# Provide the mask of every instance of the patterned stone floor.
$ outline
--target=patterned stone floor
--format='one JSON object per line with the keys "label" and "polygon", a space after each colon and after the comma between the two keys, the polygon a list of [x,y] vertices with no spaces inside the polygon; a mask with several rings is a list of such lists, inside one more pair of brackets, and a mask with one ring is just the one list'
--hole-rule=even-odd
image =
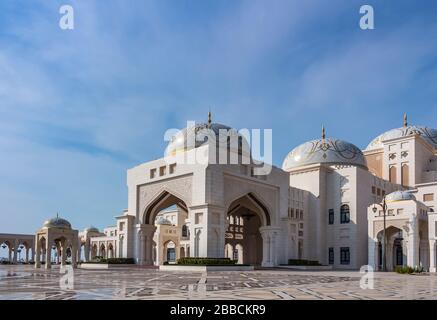
{"label": "patterned stone floor", "polygon": [[73,279],[69,278],[70,283],[65,284],[65,275],[55,268],[51,270],[36,270],[29,266],[0,266],[0,299],[34,299],[38,300],[101,299],[228,299],[323,299],[327,300],[342,299],[437,299],[437,275],[400,275],[393,273],[374,273],[374,289],[361,289],[360,285],[361,273],[352,271],[346,272],[336,271],[312,272],[277,269],[269,270],[257,270],[249,272],[210,272],[206,273],[186,272],[168,272],[134,267],[106,270],[74,270]]}

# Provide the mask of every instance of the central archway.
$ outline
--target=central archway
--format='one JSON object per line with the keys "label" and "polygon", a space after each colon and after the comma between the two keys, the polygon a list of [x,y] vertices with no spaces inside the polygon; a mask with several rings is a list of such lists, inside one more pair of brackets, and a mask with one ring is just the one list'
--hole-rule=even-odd
{"label": "central archway", "polygon": [[[174,193],[164,190],[155,197],[146,207],[143,214],[142,223],[142,229],[139,230],[138,237],[139,246],[138,259],[140,264],[153,265],[159,265],[166,262],[174,263],[180,256],[181,246],[189,247],[189,233],[182,231],[185,225],[185,221],[188,217],[188,208],[186,202]],[[169,243],[174,245],[168,249]]]}
{"label": "central archway", "polygon": [[239,264],[261,265],[263,260],[263,240],[259,229],[263,226],[269,226],[271,223],[270,215],[265,205],[251,192],[231,202],[227,212],[228,227],[225,236],[225,257],[237,260]]}

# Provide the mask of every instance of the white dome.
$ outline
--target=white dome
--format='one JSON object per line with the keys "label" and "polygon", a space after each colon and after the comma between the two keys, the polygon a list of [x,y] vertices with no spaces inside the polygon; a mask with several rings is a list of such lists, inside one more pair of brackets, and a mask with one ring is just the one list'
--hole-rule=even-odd
{"label": "white dome", "polygon": [[215,141],[217,148],[227,148],[228,150],[232,150],[233,145],[232,141],[238,141],[236,152],[250,156],[250,148],[247,140],[234,129],[225,125],[217,123],[198,123],[191,127],[185,128],[181,130],[173,136],[165,151],[165,156],[173,156],[181,152],[187,151]]}
{"label": "white dome", "polygon": [[320,139],[307,142],[297,147],[290,152],[285,159],[282,166],[283,170],[288,171],[295,168],[307,165],[320,163],[350,165],[363,167],[367,169],[366,159],[360,149],[351,143],[341,140],[330,138],[325,139]]}
{"label": "white dome", "polygon": [[386,202],[392,202],[410,200],[416,200],[416,198],[411,192],[407,191],[396,191],[391,193],[386,196]]}
{"label": "white dome", "polygon": [[93,226],[90,226],[88,227],[83,231],[88,232],[92,232],[99,233],[99,232],[98,228],[97,228]]}
{"label": "white dome", "polygon": [[166,218],[162,216],[160,217],[159,217],[156,223],[158,225],[172,225],[171,221]]}
{"label": "white dome", "polygon": [[56,228],[71,229],[71,225],[67,220],[60,218],[57,215],[57,217],[50,219],[44,222],[43,227],[44,228]]}
{"label": "white dome", "polygon": [[409,125],[403,127],[390,130],[380,135],[372,140],[365,150],[367,151],[372,150],[383,148],[382,142],[388,140],[404,137],[416,134],[422,137],[426,141],[430,144],[437,150],[437,130],[429,128],[424,126],[419,126]]}

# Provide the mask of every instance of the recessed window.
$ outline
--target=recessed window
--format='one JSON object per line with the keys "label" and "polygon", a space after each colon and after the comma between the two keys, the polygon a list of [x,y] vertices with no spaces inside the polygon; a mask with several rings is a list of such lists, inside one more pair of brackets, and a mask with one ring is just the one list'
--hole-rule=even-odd
{"label": "recessed window", "polygon": [[238,249],[234,249],[233,254],[233,260],[239,261],[238,260],[239,254]]}
{"label": "recessed window", "polygon": [[397,215],[399,215],[403,214],[403,209],[397,209]]}
{"label": "recessed window", "polygon": [[334,224],[334,209],[329,209],[328,214],[328,222],[330,225]]}
{"label": "recessed window", "polygon": [[350,212],[349,205],[345,204],[341,206],[340,211],[340,223],[342,224],[349,223],[350,221]]}
{"label": "recessed window", "polygon": [[150,179],[152,179],[156,177],[156,169],[150,169]]}
{"label": "recessed window", "polygon": [[166,173],[166,166],[163,166],[159,168],[159,172],[160,176],[164,176]]}
{"label": "recessed window", "polygon": [[329,263],[330,265],[334,264],[334,248],[331,247],[327,250],[329,250],[328,253],[328,257]]}
{"label": "recessed window", "polygon": [[172,174],[176,171],[176,163],[172,164],[170,164],[169,167],[169,173]]}
{"label": "recessed window", "polygon": [[119,226],[119,230],[122,231],[124,230],[124,227],[125,223],[124,222],[120,222]]}
{"label": "recessed window", "polygon": [[350,248],[348,247],[341,247],[340,250],[340,263],[343,265],[349,265],[350,263]]}
{"label": "recessed window", "polygon": [[376,194],[376,187],[374,186],[372,186],[372,194]]}
{"label": "recessed window", "polygon": [[[203,221],[203,213],[196,213],[195,216],[195,223],[197,224],[201,224]],[[235,224],[237,224],[236,222]]]}
{"label": "recessed window", "polygon": [[423,201],[426,202],[430,201],[434,201],[434,194],[432,193],[428,194],[424,194],[423,197]]}

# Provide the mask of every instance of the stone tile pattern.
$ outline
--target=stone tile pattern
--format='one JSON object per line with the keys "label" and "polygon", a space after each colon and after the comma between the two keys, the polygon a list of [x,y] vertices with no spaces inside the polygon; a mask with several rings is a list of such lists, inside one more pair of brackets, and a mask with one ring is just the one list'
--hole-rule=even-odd
{"label": "stone tile pattern", "polygon": [[374,289],[360,289],[360,273],[351,271],[308,272],[274,269],[257,270],[249,272],[210,272],[206,273],[186,272],[166,272],[144,268],[129,268],[110,270],[74,270],[74,288],[61,290],[60,280],[63,275],[56,268],[47,271],[43,269],[36,270],[29,266],[0,266],[0,300],[21,300],[26,299],[45,300],[94,299],[100,300],[121,299],[190,299],[239,300],[254,299],[283,300],[305,299],[317,300],[398,299],[437,299],[437,276],[428,274],[418,275],[400,275],[392,273],[375,273]]}

